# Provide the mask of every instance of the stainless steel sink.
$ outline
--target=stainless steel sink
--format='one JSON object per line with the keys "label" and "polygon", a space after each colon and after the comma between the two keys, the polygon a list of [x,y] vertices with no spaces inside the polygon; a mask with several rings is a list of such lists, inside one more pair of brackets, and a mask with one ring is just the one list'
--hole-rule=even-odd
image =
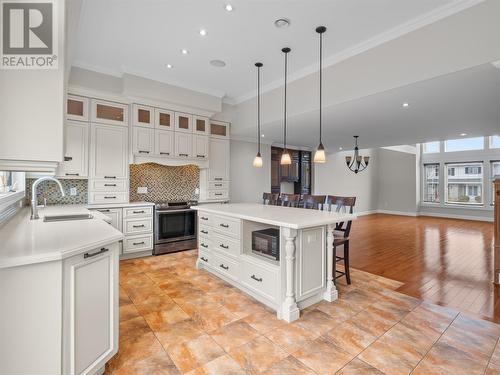
{"label": "stainless steel sink", "polygon": [[46,222],[66,221],[81,220],[93,219],[93,215],[89,213],[87,214],[82,214],[62,215],[58,215],[44,216],[43,221]]}

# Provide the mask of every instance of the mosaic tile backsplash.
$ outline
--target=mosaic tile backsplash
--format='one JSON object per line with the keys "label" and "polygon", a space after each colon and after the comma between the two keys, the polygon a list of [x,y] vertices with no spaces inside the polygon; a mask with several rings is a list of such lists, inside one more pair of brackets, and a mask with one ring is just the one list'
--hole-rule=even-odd
{"label": "mosaic tile backsplash", "polygon": [[[130,201],[156,201],[179,200],[195,200],[199,197],[194,193],[199,184],[199,168],[193,165],[179,166],[166,166],[153,163],[146,163],[142,164],[130,164]],[[148,187],[148,194],[137,194],[137,187]]]}
{"label": "mosaic tile backsplash", "polygon": [[[88,197],[88,181],[84,179],[59,179],[62,185],[66,194],[65,197],[61,197],[60,191],[56,183],[52,181],[44,181],[39,185],[37,190],[39,194],[38,200],[39,204],[43,204],[44,198],[47,200],[47,204],[86,204]],[[26,204],[29,205],[31,200],[31,196],[32,186],[36,179],[28,178],[26,180]],[[70,196],[70,188],[75,187],[78,195]]]}

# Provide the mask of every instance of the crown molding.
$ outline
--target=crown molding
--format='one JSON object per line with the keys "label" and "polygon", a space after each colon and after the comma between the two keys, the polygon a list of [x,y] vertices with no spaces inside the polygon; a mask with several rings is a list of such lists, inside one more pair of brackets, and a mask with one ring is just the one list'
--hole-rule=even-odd
{"label": "crown molding", "polygon": [[[455,14],[486,1],[484,0],[457,0],[455,2],[445,5],[425,14],[417,17],[355,45],[327,58],[323,60],[323,68],[326,68],[360,54],[411,32],[419,29]],[[318,71],[317,64],[312,64],[289,75],[288,79],[288,83],[292,82],[305,77]],[[256,97],[257,91],[253,90],[234,98],[234,103],[238,104]],[[261,94],[274,90],[282,86],[282,80],[276,80],[261,87]]]}

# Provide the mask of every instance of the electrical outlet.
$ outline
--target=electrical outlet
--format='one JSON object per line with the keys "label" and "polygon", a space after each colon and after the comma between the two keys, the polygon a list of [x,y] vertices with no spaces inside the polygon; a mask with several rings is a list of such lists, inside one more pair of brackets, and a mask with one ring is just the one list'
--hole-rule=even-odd
{"label": "electrical outlet", "polygon": [[148,188],[146,187],[138,187],[137,189],[137,193],[140,194],[147,194],[148,192]]}
{"label": "electrical outlet", "polygon": [[77,191],[76,187],[71,187],[70,190],[70,194],[71,196],[75,196],[77,195]]}

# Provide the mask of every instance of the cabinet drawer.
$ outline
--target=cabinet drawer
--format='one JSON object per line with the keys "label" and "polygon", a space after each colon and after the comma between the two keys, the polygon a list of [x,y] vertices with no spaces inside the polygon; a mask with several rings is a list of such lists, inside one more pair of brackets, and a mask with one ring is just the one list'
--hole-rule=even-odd
{"label": "cabinet drawer", "polygon": [[239,240],[234,239],[224,236],[216,234],[212,236],[210,246],[210,250],[216,250],[228,255],[228,256],[235,257],[239,256],[240,252],[240,248],[241,248]]}
{"label": "cabinet drawer", "polygon": [[211,238],[211,236],[213,233],[213,229],[210,227],[201,223],[199,224],[198,235],[200,237]]}
{"label": "cabinet drawer", "polygon": [[108,192],[115,191],[125,192],[129,190],[128,184],[128,180],[114,180],[108,179],[106,180],[94,179],[89,181],[89,190],[94,191],[104,191]]}
{"label": "cabinet drawer", "polygon": [[153,223],[152,218],[139,218],[137,219],[124,219],[124,223],[123,228],[124,234],[128,235],[129,234],[136,234],[143,233],[152,232],[153,227]]}
{"label": "cabinet drawer", "polygon": [[153,212],[153,207],[143,206],[141,207],[136,207],[124,208],[123,210],[125,219],[130,218],[140,217],[151,216],[152,218]]}
{"label": "cabinet drawer", "polygon": [[227,190],[209,190],[208,193],[208,198],[213,200],[222,199],[228,199],[229,197],[229,191]]}
{"label": "cabinet drawer", "polygon": [[111,219],[111,225],[115,228],[121,232],[122,230],[122,209],[120,208],[103,208],[101,209],[92,209],[90,210],[95,210],[100,212],[105,215]]}
{"label": "cabinet drawer", "polygon": [[258,265],[252,262],[244,260],[241,263],[243,269],[240,281],[254,291],[260,294],[264,297],[275,302],[277,300],[278,282],[278,272]]}
{"label": "cabinet drawer", "polygon": [[143,251],[152,250],[153,248],[153,233],[148,235],[128,237],[123,240],[123,253],[130,253]]}
{"label": "cabinet drawer", "polygon": [[210,183],[209,181],[208,188],[210,190],[229,190],[229,182],[225,181],[211,181]]}
{"label": "cabinet drawer", "polygon": [[202,225],[209,225],[209,226],[213,225],[214,221],[214,220],[213,216],[204,212],[198,212],[199,224]]}
{"label": "cabinet drawer", "polygon": [[214,265],[214,262],[211,253],[208,251],[199,249],[199,253],[198,257],[200,261],[201,264],[206,264],[212,266]]}
{"label": "cabinet drawer", "polygon": [[128,192],[89,192],[89,203],[94,204],[123,203],[127,203],[129,198]]}
{"label": "cabinet drawer", "polygon": [[222,255],[216,254],[212,254],[212,259],[211,266],[215,269],[220,273],[234,280],[238,280],[238,277],[240,268],[238,263]]}
{"label": "cabinet drawer", "polygon": [[226,235],[240,239],[240,228],[241,222],[239,219],[235,219],[226,217],[215,216],[213,221],[214,229]]}
{"label": "cabinet drawer", "polygon": [[199,237],[198,244],[199,242],[199,250],[211,250],[211,242],[208,238],[204,237]]}

